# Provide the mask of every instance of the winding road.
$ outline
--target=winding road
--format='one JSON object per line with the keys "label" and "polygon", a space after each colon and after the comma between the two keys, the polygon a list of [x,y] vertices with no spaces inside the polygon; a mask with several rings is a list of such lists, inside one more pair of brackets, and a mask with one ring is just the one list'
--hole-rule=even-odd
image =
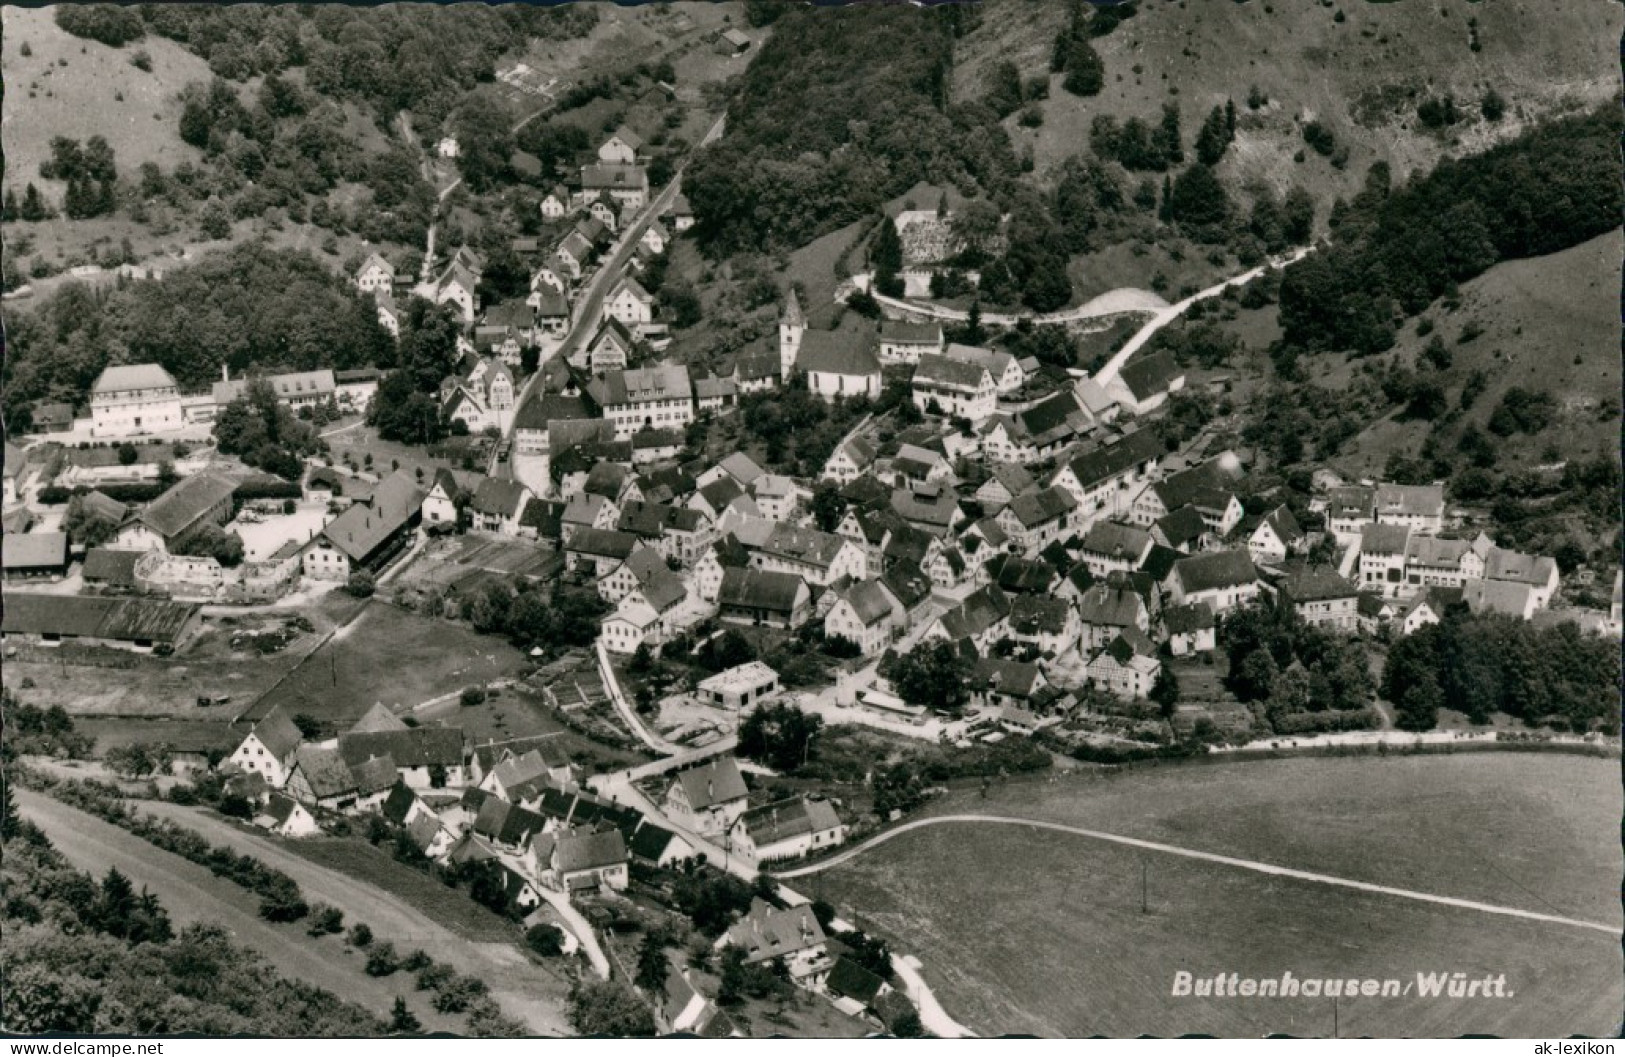
{"label": "winding road", "polygon": [[880,834],[827,860],[773,875],[782,880],[807,876],[839,866],[870,850],[907,833],[926,827],[953,823],[1022,826],[1035,830],[1059,832],[1165,854],[1219,864],[1264,874],[1485,913],[1602,932],[1612,936],[1620,935],[1620,928],[1616,925],[1548,914],[1371,883],[1092,830],[1058,823],[1016,817],[978,814],[955,814],[919,819]]}

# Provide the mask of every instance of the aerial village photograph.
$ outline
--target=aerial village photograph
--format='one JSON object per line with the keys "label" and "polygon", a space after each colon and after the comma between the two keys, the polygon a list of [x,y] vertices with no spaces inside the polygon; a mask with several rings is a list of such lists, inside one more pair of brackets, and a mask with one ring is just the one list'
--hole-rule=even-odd
{"label": "aerial village photograph", "polygon": [[64,4],[0,10],[4,486],[0,647],[0,1030],[14,1038],[585,1038],[1618,1038],[1625,1004],[1621,951],[1621,31],[1618,0],[1005,0],[843,3],[673,0],[664,3]]}

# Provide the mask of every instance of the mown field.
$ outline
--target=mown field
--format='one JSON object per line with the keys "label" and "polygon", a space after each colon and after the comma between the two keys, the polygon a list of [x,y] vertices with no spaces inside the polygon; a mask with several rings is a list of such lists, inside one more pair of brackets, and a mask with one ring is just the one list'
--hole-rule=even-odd
{"label": "mown field", "polygon": [[[1358,998],[1339,1002],[1339,1030],[1345,1034],[1437,1036],[1480,1032],[1506,1035],[1613,1034],[1625,999],[1618,940],[1603,933],[1286,879],[1058,833],[953,823],[905,835],[805,885],[918,955],[949,1012],[980,1032],[1052,1035],[1332,1034],[1329,999],[1174,999],[1169,993],[1175,971],[1271,976],[1395,977],[1412,982],[1417,972],[1505,973],[1511,997],[1499,999]],[[1577,757],[1484,754],[1454,757],[1315,759],[1164,769],[999,787],[985,800],[968,795],[935,810],[1046,819],[1206,851],[1413,890],[1605,923],[1619,924],[1618,763]]]}
{"label": "mown field", "polygon": [[287,678],[258,700],[243,718],[255,719],[279,705],[291,714],[302,712],[341,728],[354,721],[376,702],[391,708],[408,707],[468,686],[516,675],[523,665],[523,655],[501,638],[479,635],[461,625],[422,617],[375,600],[360,617],[304,660]]}

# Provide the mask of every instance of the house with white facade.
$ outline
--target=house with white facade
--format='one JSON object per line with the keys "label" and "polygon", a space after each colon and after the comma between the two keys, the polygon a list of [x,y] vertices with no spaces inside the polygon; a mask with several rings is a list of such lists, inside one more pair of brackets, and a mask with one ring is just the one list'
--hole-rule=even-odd
{"label": "house with white facade", "polygon": [[178,429],[186,424],[177,382],[169,372],[157,364],[116,365],[105,368],[92,386],[90,400],[92,416],[91,435],[99,439],[121,439]]}

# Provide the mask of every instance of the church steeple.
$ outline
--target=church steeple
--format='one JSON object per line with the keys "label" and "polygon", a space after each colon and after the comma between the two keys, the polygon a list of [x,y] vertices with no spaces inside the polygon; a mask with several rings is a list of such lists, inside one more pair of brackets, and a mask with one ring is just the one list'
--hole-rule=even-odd
{"label": "church steeple", "polygon": [[779,319],[779,336],[781,371],[781,376],[787,380],[795,365],[806,324],[795,289],[790,289]]}

